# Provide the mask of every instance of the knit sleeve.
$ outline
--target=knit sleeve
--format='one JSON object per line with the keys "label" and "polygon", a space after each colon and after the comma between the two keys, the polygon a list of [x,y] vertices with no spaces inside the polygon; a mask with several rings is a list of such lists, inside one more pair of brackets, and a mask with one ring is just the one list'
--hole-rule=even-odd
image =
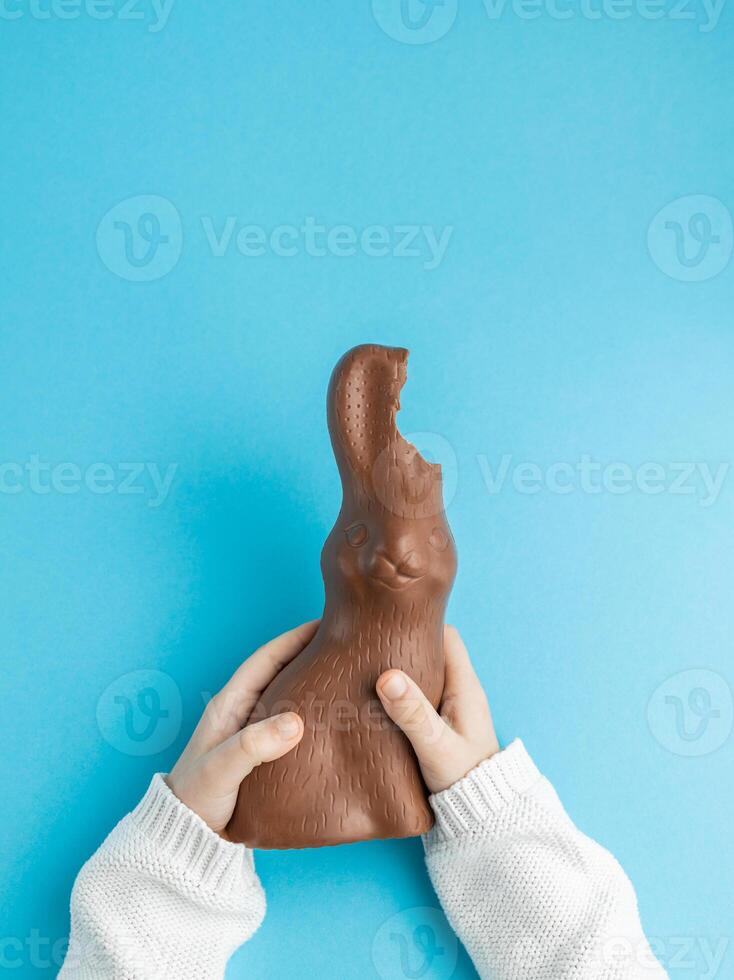
{"label": "knit sleeve", "polygon": [[256,931],[266,912],[264,894],[254,868],[252,853],[246,847],[224,841],[172,794],[161,775],[156,775],[140,805],[120,822],[79,873],[73,889],[71,903],[71,936],[68,954],[59,976],[64,980],[200,980],[223,976],[228,956]]}
{"label": "knit sleeve", "polygon": [[481,977],[496,980],[659,980],[667,975],[653,955],[641,928],[634,889],[620,865],[606,850],[581,833],[569,819],[551,785],[538,771],[519,739],[446,790],[430,797],[437,823],[423,839],[429,873],[448,920],[464,944]]}

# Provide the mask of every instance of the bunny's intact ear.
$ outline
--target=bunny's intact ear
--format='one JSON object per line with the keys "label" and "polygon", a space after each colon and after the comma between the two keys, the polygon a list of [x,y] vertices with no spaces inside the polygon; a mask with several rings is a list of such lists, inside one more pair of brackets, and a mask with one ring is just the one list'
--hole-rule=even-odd
{"label": "bunny's intact ear", "polygon": [[337,364],[331,378],[327,399],[327,415],[333,448],[340,472],[345,496],[349,494],[368,510],[384,509],[400,517],[419,517],[437,514],[443,510],[440,466],[427,463],[413,446],[403,439],[397,428],[396,416],[400,406],[400,393],[407,376],[407,349],[362,344],[347,352]]}

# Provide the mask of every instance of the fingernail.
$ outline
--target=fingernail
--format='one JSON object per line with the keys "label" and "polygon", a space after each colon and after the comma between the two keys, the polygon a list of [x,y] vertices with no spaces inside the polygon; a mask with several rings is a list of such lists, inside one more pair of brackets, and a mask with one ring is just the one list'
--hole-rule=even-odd
{"label": "fingernail", "polygon": [[300,718],[296,715],[291,713],[282,715],[276,719],[276,726],[279,734],[284,738],[289,739],[295,737],[299,732],[301,727]]}
{"label": "fingernail", "polygon": [[390,675],[386,681],[381,686],[381,692],[389,699],[396,699],[402,696],[407,691],[407,681],[403,674],[397,672]]}

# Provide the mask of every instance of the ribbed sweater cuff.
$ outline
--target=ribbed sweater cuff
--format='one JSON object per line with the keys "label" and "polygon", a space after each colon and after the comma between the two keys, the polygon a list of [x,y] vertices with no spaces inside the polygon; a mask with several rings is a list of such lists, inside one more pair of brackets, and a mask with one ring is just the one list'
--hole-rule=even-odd
{"label": "ribbed sweater cuff", "polygon": [[166,783],[162,774],[156,774],[142,800],[130,815],[131,822],[155,847],[157,857],[163,865],[175,868],[178,875],[193,889],[206,892],[225,902],[238,901],[257,882],[251,850],[242,845],[223,840],[207,824],[176,797]]}
{"label": "ribbed sweater cuff", "polygon": [[516,797],[530,788],[541,776],[521,741],[517,738],[507,748],[481,763],[446,790],[428,797],[435,815],[435,827],[424,837],[426,844],[434,844],[471,834],[482,828],[489,816],[503,808]]}

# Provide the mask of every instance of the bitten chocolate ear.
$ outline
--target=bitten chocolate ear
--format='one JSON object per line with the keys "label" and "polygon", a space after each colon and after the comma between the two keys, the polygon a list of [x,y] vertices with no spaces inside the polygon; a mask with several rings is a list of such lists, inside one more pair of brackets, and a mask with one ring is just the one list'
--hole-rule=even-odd
{"label": "bitten chocolate ear", "polygon": [[376,345],[362,345],[346,353],[333,371],[327,399],[327,415],[332,444],[342,479],[344,494],[360,499],[366,507],[383,507],[392,513],[407,517],[425,516],[442,512],[443,508],[439,466],[427,463],[397,430],[396,417],[400,404],[400,394],[406,380],[408,351],[402,348],[389,348]]}
{"label": "bitten chocolate ear", "polygon": [[366,344],[348,351],[334,368],[327,396],[328,425],[344,491],[338,520],[324,543],[321,562],[326,598],[322,620],[314,639],[267,687],[258,710],[262,717],[291,709],[304,719],[304,738],[292,752],[253,771],[242,784],[227,833],[230,839],[261,848],[313,847],[376,838],[415,836],[431,828],[432,816],[417,762],[407,739],[387,718],[375,694],[375,681],[386,668],[401,668],[416,680],[435,707],[439,704],[444,681],[443,626],[445,607],[456,572],[456,551],[443,509],[440,467],[427,463],[400,434],[395,421],[406,376],[407,350]]}

